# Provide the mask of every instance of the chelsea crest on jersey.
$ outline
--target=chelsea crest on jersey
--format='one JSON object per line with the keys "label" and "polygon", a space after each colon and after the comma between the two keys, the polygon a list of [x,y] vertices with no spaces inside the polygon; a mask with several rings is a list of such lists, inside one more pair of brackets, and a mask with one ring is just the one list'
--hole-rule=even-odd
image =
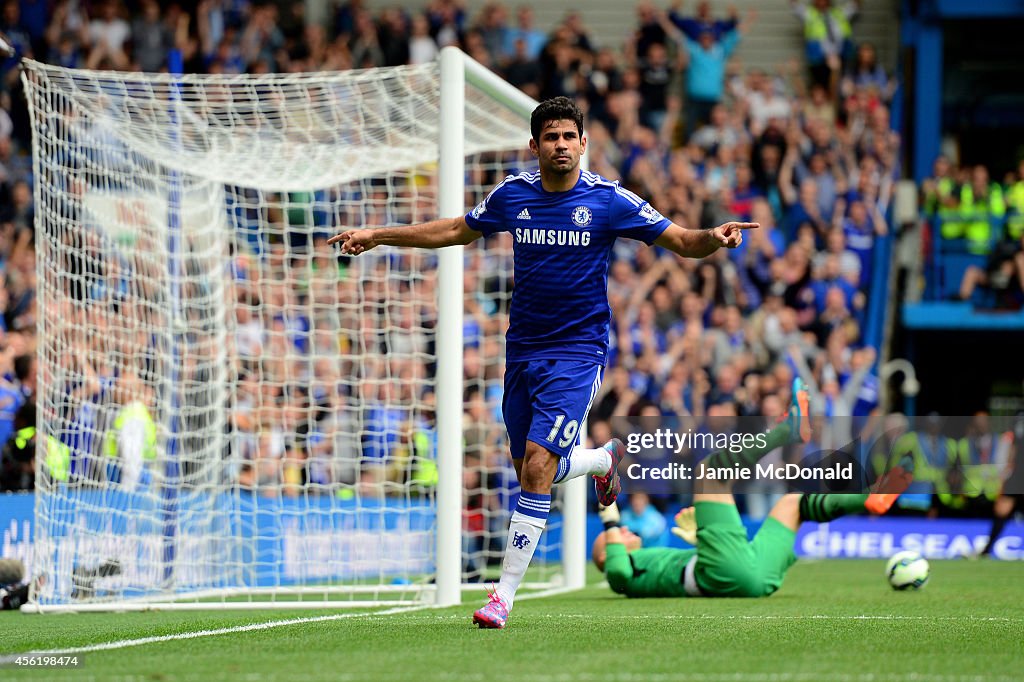
{"label": "chelsea crest on jersey", "polygon": [[508,176],[464,218],[470,228],[488,236],[502,231],[513,234],[515,279],[507,341],[508,360],[542,358],[556,359],[587,358],[603,363],[607,354],[609,311],[607,296],[607,276],[613,242],[620,237],[636,239],[651,245],[671,222],[633,192],[594,173],[583,172],[577,184],[567,192],[548,192],[542,188],[539,172]]}

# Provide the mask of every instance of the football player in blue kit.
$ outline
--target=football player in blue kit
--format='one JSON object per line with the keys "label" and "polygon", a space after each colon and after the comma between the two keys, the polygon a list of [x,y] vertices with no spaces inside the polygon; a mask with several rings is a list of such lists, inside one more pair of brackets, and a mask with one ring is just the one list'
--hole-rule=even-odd
{"label": "football player in blue kit", "polygon": [[474,622],[485,628],[503,628],[549,515],[552,486],[582,475],[593,475],[599,503],[608,507],[621,489],[617,469],[626,449],[617,438],[593,450],[580,446],[580,429],[600,386],[608,349],[610,310],[607,297],[607,278],[614,241],[623,237],[658,245],[685,257],[702,258],[722,247],[735,248],[742,242],[742,230],[759,226],[755,223],[730,222],[708,230],[686,228],[669,221],[643,199],[614,182],[580,168],[580,159],[586,148],[582,112],[570,98],[558,97],[541,102],[532,114],[529,147],[538,160],[539,170],[506,177],[467,215],[408,226],[345,230],[327,241],[341,244],[342,253],[357,255],[378,245],[433,248],[467,243],[498,232],[510,232],[514,239],[514,286],[507,337],[503,411],[512,456],[522,491],[511,519],[501,578],[488,603],[474,614]]}

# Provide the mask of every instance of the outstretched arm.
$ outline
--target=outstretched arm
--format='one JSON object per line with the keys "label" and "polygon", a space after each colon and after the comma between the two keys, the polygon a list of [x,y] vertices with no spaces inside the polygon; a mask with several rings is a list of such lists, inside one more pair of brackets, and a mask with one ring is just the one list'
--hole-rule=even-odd
{"label": "outstretched arm", "polygon": [[674,223],[670,224],[655,241],[657,245],[670,250],[681,256],[691,258],[703,258],[713,253],[721,247],[735,248],[742,243],[742,230],[758,228],[758,223],[729,222],[708,230],[695,230],[687,229]]}
{"label": "outstretched arm", "polygon": [[807,385],[813,397],[820,394],[820,389],[812,371],[807,363],[806,359],[802,350],[799,346],[794,345],[789,348],[789,356],[792,361],[799,376]]}
{"label": "outstretched arm", "polygon": [[624,594],[628,584],[633,577],[633,566],[629,560],[628,555],[620,529],[620,515],[617,505],[613,502],[609,507],[599,506],[599,516],[605,529],[605,558],[604,571],[609,585],[613,591],[619,594]]}
{"label": "outstretched arm", "polygon": [[605,575],[610,587],[613,591],[619,594],[625,593],[628,583],[633,577],[633,568],[618,527],[607,530],[606,543]]}
{"label": "outstretched arm", "polygon": [[469,227],[463,215],[455,218],[440,219],[411,226],[401,226],[355,229],[346,230],[330,238],[328,244],[341,243],[341,249],[344,254],[356,255],[380,245],[427,248],[435,249],[448,246],[468,244],[480,237],[481,233]]}

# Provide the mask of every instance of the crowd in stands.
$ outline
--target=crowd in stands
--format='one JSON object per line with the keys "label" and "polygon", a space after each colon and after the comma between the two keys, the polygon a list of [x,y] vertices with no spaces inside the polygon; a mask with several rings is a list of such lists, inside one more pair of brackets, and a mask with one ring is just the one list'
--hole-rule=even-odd
{"label": "crowd in stands", "polygon": [[[444,45],[455,44],[536,99],[565,94],[586,107],[591,169],[632,189],[673,221],[696,228],[733,220],[758,221],[740,248],[695,261],[623,240],[615,249],[608,285],[613,321],[607,377],[591,411],[590,438],[599,444],[613,432],[613,416],[746,416],[771,426],[789,405],[791,379],[799,373],[812,388],[817,435],[814,443],[771,454],[778,461],[798,461],[814,449],[837,448],[880,427],[877,349],[865,343],[864,331],[876,240],[885,233],[893,182],[900,177],[900,140],[889,114],[896,83],[881,66],[872,44],[856,42],[851,24],[857,6],[821,0],[794,3],[795,20],[803,21],[808,67],[741,64],[735,53],[758,16],[716,15],[709,2],[663,8],[638,2],[636,26],[618,44],[600,45],[588,31],[585,11],[568,12],[555,26],[537,26],[529,3],[514,8],[492,1],[472,16],[460,0],[431,0],[422,12],[393,7],[372,13],[360,0],[339,3],[327,27],[306,23],[302,3],[265,3],[237,0],[159,3],[145,0],[131,13],[117,0],[5,0],[0,26],[25,56],[68,67],[155,71],[167,69],[169,49],[181,50],[185,71],[214,74],[339,70],[429,62]],[[287,455],[296,442],[330,460],[333,447],[370,450],[383,462],[400,450],[420,463],[379,473],[396,485],[432,486],[433,416],[421,411],[416,424],[380,405],[410,389],[400,370],[379,389],[374,413],[357,413],[360,394],[317,395],[313,389],[274,395],[275,409],[260,409],[264,387],[243,378],[234,426],[249,433],[237,481],[261,494],[297,494],[306,483],[358,485],[366,471],[313,470],[311,454]],[[32,402],[35,319],[33,229],[28,120],[19,107],[16,59],[7,59],[0,66],[0,255],[5,278],[0,423],[0,440],[12,436],[19,404]],[[487,381],[466,391],[467,456],[485,466],[469,469],[467,525],[482,524],[510,503],[497,492],[513,485],[499,415],[501,366],[486,367]],[[289,319],[252,313],[262,304],[283,306],[309,293],[243,289],[234,344],[242,352],[275,354]],[[992,193],[946,165],[926,191],[933,213]],[[298,437],[291,407],[308,411],[315,399],[332,417],[339,439]],[[1011,264],[968,276],[964,284],[995,287],[1001,273],[1022,280],[1019,253]],[[781,489],[754,486],[745,504],[746,512],[763,516]],[[467,327],[499,328],[503,310],[468,307]],[[358,289],[325,253],[316,253],[318,272],[340,272],[342,288]],[[660,533],[639,496],[632,510],[645,532]],[[343,370],[329,361],[317,362],[312,376],[336,378]],[[26,479],[7,476],[20,455],[7,455],[4,485],[26,488]],[[275,251],[238,256],[266,269]],[[406,328],[430,329],[429,320],[390,320]],[[470,248],[467,262],[486,262],[480,243]],[[382,437],[354,440],[355,423]],[[317,385],[327,393],[341,383],[324,380]],[[311,337],[318,334],[316,321],[305,320]],[[1017,180],[1005,193],[1024,194]],[[657,505],[681,502],[677,492]]]}
{"label": "crowd in stands", "polygon": [[929,260],[926,264],[927,296],[933,299],[957,299],[987,308],[1019,310],[1024,304],[1024,160],[1000,182],[993,179],[987,167],[983,165],[956,167],[944,155],[934,162],[933,175],[922,184],[922,213],[928,227],[926,242]]}

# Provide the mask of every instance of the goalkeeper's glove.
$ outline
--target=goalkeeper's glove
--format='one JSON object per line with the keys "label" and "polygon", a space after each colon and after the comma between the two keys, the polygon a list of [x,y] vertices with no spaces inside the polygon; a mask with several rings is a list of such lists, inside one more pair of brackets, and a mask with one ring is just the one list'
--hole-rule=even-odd
{"label": "goalkeeper's glove", "polygon": [[613,503],[607,507],[599,505],[599,516],[605,530],[620,526],[620,515],[617,504]]}
{"label": "goalkeeper's glove", "polygon": [[695,517],[695,510],[692,506],[683,509],[675,515],[675,526],[671,529],[672,533],[687,543],[693,546],[697,546],[697,527]]}

